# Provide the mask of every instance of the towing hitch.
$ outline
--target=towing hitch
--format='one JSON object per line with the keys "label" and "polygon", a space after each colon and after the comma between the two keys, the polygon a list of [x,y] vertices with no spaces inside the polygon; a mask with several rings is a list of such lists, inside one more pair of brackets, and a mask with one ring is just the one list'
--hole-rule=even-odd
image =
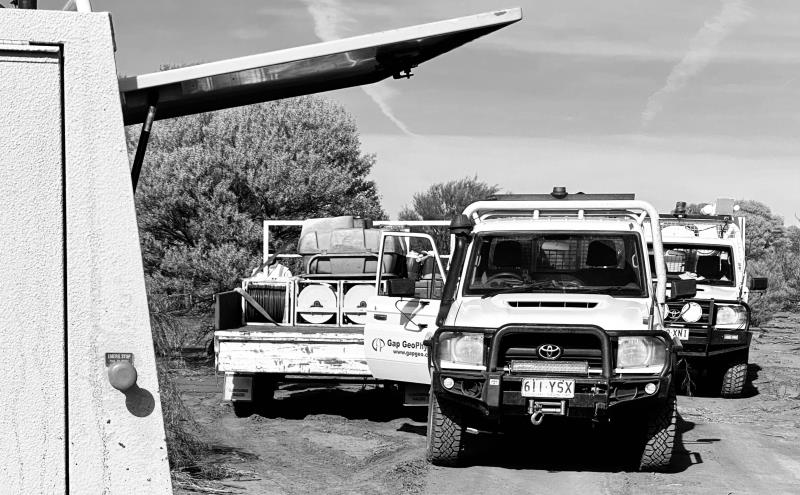
{"label": "towing hitch", "polygon": [[542,401],[530,400],[528,404],[528,413],[531,415],[530,420],[533,425],[536,426],[540,425],[543,421],[545,415],[553,415],[566,416],[566,400],[554,401]]}

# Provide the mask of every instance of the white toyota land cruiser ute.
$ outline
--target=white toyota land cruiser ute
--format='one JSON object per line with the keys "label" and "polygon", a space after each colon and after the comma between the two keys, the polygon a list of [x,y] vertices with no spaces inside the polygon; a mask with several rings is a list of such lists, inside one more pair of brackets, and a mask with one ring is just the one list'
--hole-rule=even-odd
{"label": "white toyota land cruiser ute", "polygon": [[741,396],[746,383],[751,339],[750,324],[751,309],[747,302],[751,291],[764,291],[768,285],[767,278],[756,278],[748,275],[745,248],[745,218],[734,214],[734,200],[719,198],[717,202],[706,206],[702,214],[686,214],[686,202],[677,202],[674,212],[661,215],[661,231],[668,285],[676,280],[695,279],[698,291],[694,298],[669,301],[665,320],[666,330],[681,341],[682,350],[679,354],[679,378],[691,394],[694,382],[699,389],[711,395],[733,398]]}
{"label": "white toyota land cruiser ute", "polygon": [[[621,439],[630,440],[639,469],[656,470],[668,466],[672,455],[676,417],[675,387],[672,378],[675,354],[681,345],[663,330],[663,315],[666,302],[666,275],[659,227],[652,229],[656,274],[651,273],[643,224],[659,225],[658,213],[651,205],[627,195],[568,194],[561,187],[549,195],[507,195],[473,203],[451,223],[450,231],[455,240],[446,277],[441,262],[429,263],[430,271],[418,270],[414,279],[387,279],[368,303],[364,342],[369,369],[377,379],[430,384],[427,457],[433,464],[458,464],[467,452],[467,428],[494,432],[524,416],[537,426],[549,415],[611,423],[613,428],[622,428]],[[671,298],[694,296],[694,280],[673,282]],[[416,233],[406,242],[430,244],[429,256],[438,257],[431,239]],[[429,289],[440,279],[446,280],[439,294]],[[404,233],[387,233],[383,236],[400,236]]]}

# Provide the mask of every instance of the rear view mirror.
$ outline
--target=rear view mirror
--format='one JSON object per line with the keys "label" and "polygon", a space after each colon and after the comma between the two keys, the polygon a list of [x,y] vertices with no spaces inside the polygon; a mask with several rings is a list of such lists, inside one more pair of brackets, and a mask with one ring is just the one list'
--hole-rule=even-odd
{"label": "rear view mirror", "polygon": [[415,281],[408,278],[401,278],[399,279],[392,279],[386,280],[386,295],[392,297],[415,297]]}
{"label": "rear view mirror", "polygon": [[752,291],[765,291],[768,287],[768,278],[762,277],[754,277],[749,280],[748,288]]}
{"label": "rear view mirror", "polygon": [[671,285],[669,299],[672,300],[692,298],[696,296],[697,289],[696,284],[696,280],[692,279],[684,280],[671,280]]}

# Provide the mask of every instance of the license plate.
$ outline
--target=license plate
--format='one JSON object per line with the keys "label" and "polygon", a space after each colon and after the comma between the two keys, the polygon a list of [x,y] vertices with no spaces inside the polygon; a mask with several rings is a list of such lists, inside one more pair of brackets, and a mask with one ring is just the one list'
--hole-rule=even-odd
{"label": "license plate", "polygon": [[668,331],[671,337],[675,338],[676,337],[681,341],[689,339],[689,328],[669,328]]}
{"label": "license plate", "polygon": [[575,381],[571,379],[532,378],[526,378],[522,380],[521,396],[526,397],[551,398],[573,398],[575,391]]}

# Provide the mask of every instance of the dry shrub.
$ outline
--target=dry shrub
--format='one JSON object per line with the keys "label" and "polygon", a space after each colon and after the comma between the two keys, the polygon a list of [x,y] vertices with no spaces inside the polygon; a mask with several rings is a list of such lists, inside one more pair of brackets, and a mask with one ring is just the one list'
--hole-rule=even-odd
{"label": "dry shrub", "polygon": [[158,378],[169,459],[172,470],[195,469],[204,453],[208,451],[208,446],[199,439],[200,428],[183,402],[171,375],[173,358],[179,355],[181,342],[175,337],[183,334],[180,321],[175,317],[161,311],[151,303],[151,326],[157,361]]}
{"label": "dry shrub", "polygon": [[170,465],[172,470],[193,470],[197,468],[203,455],[208,452],[209,447],[199,439],[199,426],[193,418],[190,412],[183,402],[177,389],[171,378],[168,362],[159,358],[157,366],[163,417],[166,433],[167,446]]}

